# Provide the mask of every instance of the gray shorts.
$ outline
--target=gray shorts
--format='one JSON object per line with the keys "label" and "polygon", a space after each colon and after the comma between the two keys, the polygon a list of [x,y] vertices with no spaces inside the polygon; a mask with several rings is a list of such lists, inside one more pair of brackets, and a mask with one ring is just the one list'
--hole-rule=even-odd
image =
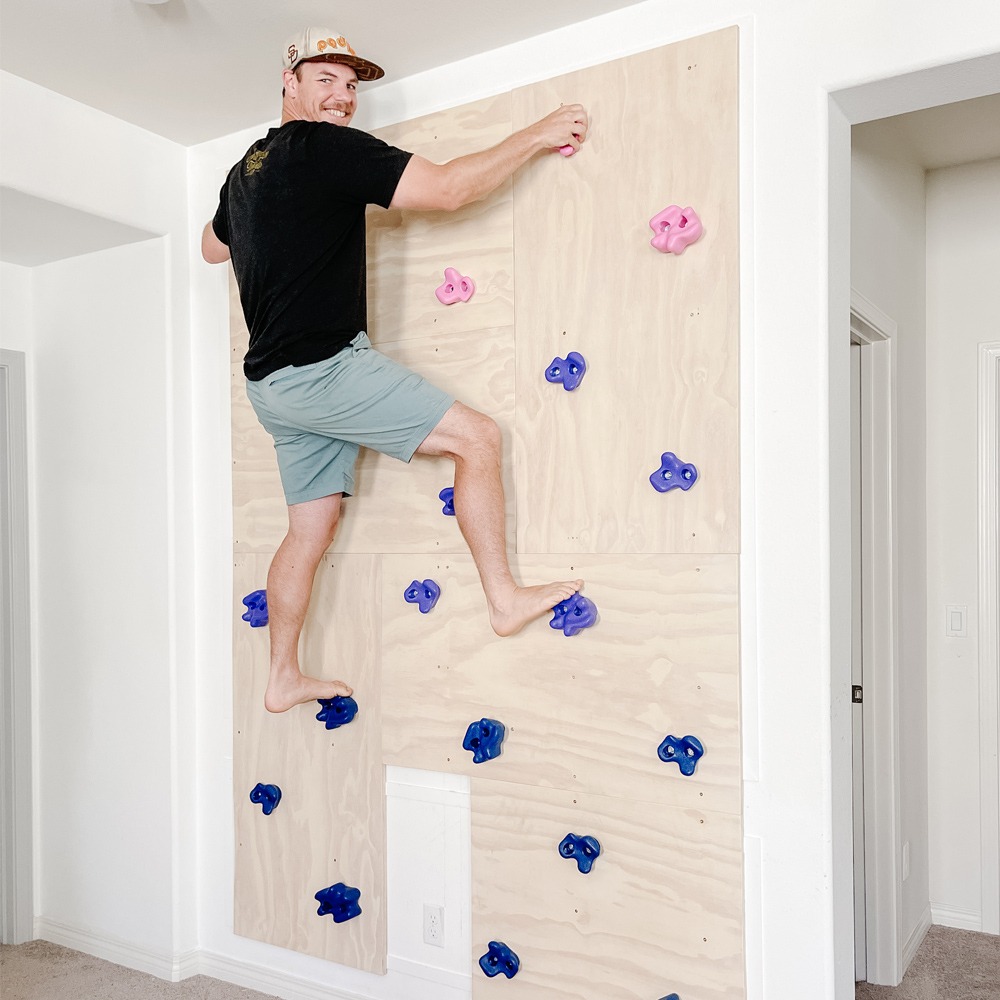
{"label": "gray shorts", "polygon": [[273,437],[286,503],[292,505],[338,493],[350,496],[354,490],[354,468],[361,445],[407,462],[455,400],[418,375],[375,351],[363,331],[343,350],[329,359],[309,365],[284,367],[261,380],[247,383],[247,394],[263,427]]}

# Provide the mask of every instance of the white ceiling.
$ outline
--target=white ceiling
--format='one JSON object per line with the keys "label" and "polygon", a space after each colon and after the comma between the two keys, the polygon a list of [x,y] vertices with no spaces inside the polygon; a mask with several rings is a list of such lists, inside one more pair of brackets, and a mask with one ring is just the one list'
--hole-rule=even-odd
{"label": "white ceiling", "polygon": [[385,67],[387,82],[640,2],[636,0],[494,0],[432,4],[422,0],[383,0],[335,7],[309,0],[172,0],[152,7],[136,0],[3,0],[0,69],[188,146],[276,119],[280,110],[280,57],[288,38],[307,24],[330,28],[345,36],[359,54]]}

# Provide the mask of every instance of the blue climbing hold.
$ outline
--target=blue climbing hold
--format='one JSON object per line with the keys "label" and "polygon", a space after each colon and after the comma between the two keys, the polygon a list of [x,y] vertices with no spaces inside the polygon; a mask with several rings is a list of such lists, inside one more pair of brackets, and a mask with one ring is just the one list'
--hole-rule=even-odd
{"label": "blue climbing hold", "polygon": [[518,972],[520,964],[518,957],[504,942],[490,941],[488,952],[479,959],[479,965],[486,976],[492,978],[500,974],[504,975],[511,980]]}
{"label": "blue climbing hold", "polygon": [[279,803],[281,798],[281,791],[279,787],[275,785],[258,783],[250,793],[249,797],[252,802],[256,804],[260,804],[264,815],[270,815]]}
{"label": "blue climbing hold", "polygon": [[563,857],[577,862],[579,872],[586,874],[590,873],[594,863],[601,852],[600,842],[592,836],[579,836],[570,832],[559,845],[559,852]]}
{"label": "blue climbing hold", "polygon": [[573,595],[566,601],[560,603],[552,609],[554,616],[549,624],[551,628],[563,631],[568,638],[574,636],[584,629],[593,626],[598,618],[598,612],[595,604],[578,593]]}
{"label": "blue climbing hold", "polygon": [[578,388],[587,370],[586,360],[578,352],[570,351],[566,358],[556,357],[547,369],[545,375],[546,380],[555,384],[562,384],[566,391],[573,391]]}
{"label": "blue climbing hold", "polygon": [[321,707],[321,711],[315,716],[318,721],[324,722],[327,730],[332,730],[349,723],[355,718],[358,710],[358,704],[352,697],[337,696],[331,699],[317,699]]}
{"label": "blue climbing hold", "polygon": [[484,718],[479,721],[471,723],[468,728],[463,743],[463,749],[473,752],[473,763],[478,764],[499,757],[502,752],[502,746],[505,735],[505,727],[503,723],[493,719]]}
{"label": "blue climbing hold", "polygon": [[441,593],[441,588],[435,581],[427,579],[423,581],[414,580],[404,593],[404,598],[407,603],[417,603],[420,613],[426,614],[435,607]]}
{"label": "blue climbing hold", "polygon": [[359,889],[348,886],[341,882],[315,893],[314,897],[320,904],[317,913],[321,916],[332,914],[335,923],[340,923],[353,918],[361,914],[362,910],[358,902],[361,894]]}
{"label": "blue climbing hold", "polygon": [[658,747],[658,755],[661,761],[678,763],[681,774],[689,777],[695,773],[698,760],[704,755],[704,748],[701,742],[696,737],[689,735],[679,739],[669,734]]}
{"label": "blue climbing hold", "polygon": [[262,627],[268,625],[268,610],[265,590],[257,590],[243,598],[242,603],[249,609],[242,616],[242,620],[247,621],[251,627]]}
{"label": "blue climbing hold", "polygon": [[447,487],[438,493],[439,499],[445,504],[441,512],[447,516],[455,516],[454,499],[454,487]]}
{"label": "blue climbing hold", "polygon": [[680,996],[676,993],[672,993],[665,997],[661,998],[661,1000],[680,1000]]}
{"label": "blue climbing hold", "polygon": [[662,493],[678,487],[686,492],[698,480],[698,471],[694,465],[681,462],[673,452],[666,452],[661,455],[661,466],[650,477],[650,483],[657,491]]}

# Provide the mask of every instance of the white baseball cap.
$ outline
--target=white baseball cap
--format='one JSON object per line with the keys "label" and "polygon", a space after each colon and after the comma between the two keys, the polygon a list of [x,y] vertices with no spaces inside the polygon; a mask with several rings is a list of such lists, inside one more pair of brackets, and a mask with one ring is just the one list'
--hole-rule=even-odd
{"label": "white baseball cap", "polygon": [[323,59],[348,65],[356,71],[359,80],[366,81],[376,80],[384,76],[384,70],[377,65],[358,56],[345,37],[330,29],[314,27],[307,27],[288,41],[283,56],[283,65],[285,69],[291,70],[304,61]]}

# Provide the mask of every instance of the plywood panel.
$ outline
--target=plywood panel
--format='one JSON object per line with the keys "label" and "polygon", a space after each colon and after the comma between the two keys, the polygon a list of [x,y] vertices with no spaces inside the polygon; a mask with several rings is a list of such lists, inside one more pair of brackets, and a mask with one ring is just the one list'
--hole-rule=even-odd
{"label": "plywood panel", "polygon": [[[252,629],[240,619],[242,596],[265,585],[268,556],[238,553],[234,559],[234,778],[236,853],[234,930],[237,934],[375,973],[386,971],[385,813],[379,701],[378,599],[380,584],[378,557],[365,556],[326,557],[319,569],[301,646],[302,668],[318,677],[344,679],[354,688],[360,711],[351,724],[330,732],[314,718],[320,707],[314,702],[274,716],[263,708],[269,649],[267,628]],[[361,916],[340,924],[316,914],[315,892],[340,881],[361,889]],[[256,783],[277,784],[282,790],[281,802],[269,817],[248,799]]]}
{"label": "plywood panel", "polygon": [[[487,198],[455,213],[404,212],[371,207],[368,214],[368,333],[376,344],[513,324],[513,207],[511,182],[506,182]],[[495,145],[510,134],[510,94],[506,94],[375,131],[380,138],[439,163]],[[470,302],[443,306],[434,295],[449,265],[474,279],[477,289]]]}
{"label": "plywood panel", "polygon": [[[528,788],[482,778],[472,784],[473,864],[473,992],[475,1000],[500,996],[528,1000],[652,1000],[676,992],[685,1000],[734,1000],[744,996],[741,833],[739,818],[706,811],[550,789]],[[503,940],[518,954],[522,969],[514,979],[484,977],[477,965],[490,940]],[[596,836],[603,851],[587,876],[557,851],[560,841],[569,833]]]}
{"label": "plywood panel", "polygon": [[[570,639],[550,628],[544,618],[509,639],[498,639],[491,632],[475,568],[469,556],[429,556],[386,556],[383,566],[383,740],[386,763],[491,777],[507,781],[738,813],[740,807],[737,558],[732,556],[640,556],[518,557],[518,571],[528,583],[582,576],[601,616],[598,625]],[[486,716],[499,719],[509,728],[502,758],[476,766],[461,745],[468,723]],[[666,734],[698,736],[707,749],[694,777],[681,777],[676,766],[660,763],[655,751]],[[434,578],[443,588],[438,606],[426,616],[402,600],[404,589],[414,579]]]}
{"label": "plywood panel", "polygon": [[[454,518],[442,516],[438,492],[454,482],[454,466],[450,460],[415,457],[408,465],[364,449],[356,468],[356,496],[344,504],[341,523],[332,550],[357,552],[466,551],[466,547]],[[513,385],[513,329],[509,328],[436,335],[427,338],[380,345],[381,352],[421,374],[463,402],[496,418],[505,438],[504,480],[508,504],[508,534],[513,546],[514,514],[511,446],[514,404]],[[240,370],[233,371],[234,511],[234,547],[239,551],[274,552],[287,530],[287,513],[270,436],[261,428],[248,401]]]}
{"label": "plywood panel", "polygon": [[[515,301],[517,317],[517,482],[518,550],[525,552],[738,552],[738,293],[737,32],[732,28],[547,81],[514,92],[513,127],[521,128],[564,102],[583,102],[591,114],[592,133],[578,156],[542,158],[515,176]],[[649,246],[648,219],[672,203],[696,208],[705,226],[705,236],[681,255],[661,254]],[[697,466],[702,477],[689,492],[656,493],[647,481],[666,450]],[[551,359],[572,350],[582,353],[590,366],[581,388],[572,394],[543,380]]]}

